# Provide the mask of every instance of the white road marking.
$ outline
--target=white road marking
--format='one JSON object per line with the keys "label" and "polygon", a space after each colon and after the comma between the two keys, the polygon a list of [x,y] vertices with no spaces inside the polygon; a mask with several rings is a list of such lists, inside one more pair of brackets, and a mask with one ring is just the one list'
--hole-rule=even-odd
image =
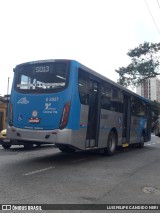
{"label": "white road marking", "polygon": [[52,169],[56,168],[54,167],[49,167],[47,168],[42,169],[38,170],[36,170],[22,175],[27,176],[39,173]]}
{"label": "white road marking", "polygon": [[159,141],[156,142],[144,144],[148,146],[155,145],[160,143]]}

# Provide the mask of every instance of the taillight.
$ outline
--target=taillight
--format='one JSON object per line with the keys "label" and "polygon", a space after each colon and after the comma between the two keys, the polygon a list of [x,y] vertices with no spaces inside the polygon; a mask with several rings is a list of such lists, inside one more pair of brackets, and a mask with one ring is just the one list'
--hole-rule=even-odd
{"label": "taillight", "polygon": [[69,102],[67,103],[66,103],[63,109],[63,111],[61,119],[59,128],[61,129],[65,128],[66,124],[67,126],[69,115],[70,107],[71,103]]}

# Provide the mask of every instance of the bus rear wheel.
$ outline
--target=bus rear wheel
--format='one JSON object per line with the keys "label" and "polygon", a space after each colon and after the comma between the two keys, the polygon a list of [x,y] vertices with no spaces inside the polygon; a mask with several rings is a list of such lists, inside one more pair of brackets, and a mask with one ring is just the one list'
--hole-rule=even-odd
{"label": "bus rear wheel", "polygon": [[10,149],[11,145],[7,144],[2,144],[2,147],[5,149]]}
{"label": "bus rear wheel", "polygon": [[31,150],[33,148],[33,144],[31,143],[27,143],[23,145],[25,150]]}
{"label": "bus rear wheel", "polygon": [[116,134],[112,131],[111,131],[108,137],[107,146],[108,147],[104,148],[104,154],[110,156],[114,154],[116,149],[117,142],[117,138]]}
{"label": "bus rear wheel", "polygon": [[70,152],[75,152],[75,150],[70,147],[66,145],[58,145],[59,150],[63,152],[69,153]]}

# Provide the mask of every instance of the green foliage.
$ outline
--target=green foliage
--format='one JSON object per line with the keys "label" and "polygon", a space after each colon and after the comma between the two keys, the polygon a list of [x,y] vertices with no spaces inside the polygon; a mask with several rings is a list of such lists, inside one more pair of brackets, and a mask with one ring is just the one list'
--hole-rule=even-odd
{"label": "green foliage", "polygon": [[152,111],[152,118],[154,122],[158,117],[160,114],[160,103],[156,101],[151,101]]}
{"label": "green foliage", "polygon": [[159,61],[160,57],[159,52],[160,54],[160,43],[152,43],[144,42],[144,43],[133,49],[128,51],[127,55],[131,58],[131,63],[126,67],[121,67],[117,70],[115,70],[119,75],[118,83],[124,86],[136,86],[140,84],[145,82],[146,79],[154,77],[160,75],[159,68],[160,63]]}

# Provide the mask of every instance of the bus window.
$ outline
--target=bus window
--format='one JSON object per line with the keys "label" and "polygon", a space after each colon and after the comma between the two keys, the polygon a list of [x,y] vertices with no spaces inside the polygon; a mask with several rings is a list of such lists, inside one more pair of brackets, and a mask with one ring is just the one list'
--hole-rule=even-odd
{"label": "bus window", "polygon": [[104,83],[102,86],[101,91],[102,89],[101,96],[101,108],[104,109],[105,109],[118,112],[122,112],[122,96],[121,91],[113,87],[112,88],[110,84]]}
{"label": "bus window", "polygon": [[112,106],[111,110],[113,111],[120,112],[122,113],[123,111],[122,98],[122,94],[121,90],[118,89],[114,87],[112,87]]}
{"label": "bus window", "polygon": [[142,117],[146,116],[146,104],[141,100],[135,97],[132,97],[131,102],[131,113],[132,115]]}
{"label": "bus window", "polygon": [[103,84],[101,90],[101,108],[104,109],[111,110],[111,102],[112,104],[111,100],[112,96],[111,90],[111,86],[108,84]]}
{"label": "bus window", "polygon": [[19,86],[20,89],[30,89],[30,86],[29,86],[31,83],[31,78],[30,77],[25,75],[21,75],[21,81],[20,79],[21,84]]}
{"label": "bus window", "polygon": [[14,84],[15,90],[16,90],[20,92],[26,92],[33,93],[37,91],[42,93],[47,92],[54,92],[63,90],[67,85],[68,81],[68,68],[67,63],[63,63],[58,62],[54,63],[35,64],[27,65],[21,65],[23,66],[15,68],[16,75],[15,86]]}
{"label": "bus window", "polygon": [[89,106],[94,106],[97,101],[98,95],[98,87],[97,83],[93,81],[89,81],[89,89],[90,87],[89,92]]}
{"label": "bus window", "polygon": [[79,69],[78,83],[79,91],[79,95],[81,104],[88,105],[89,105],[89,77],[86,72],[81,69]]}

